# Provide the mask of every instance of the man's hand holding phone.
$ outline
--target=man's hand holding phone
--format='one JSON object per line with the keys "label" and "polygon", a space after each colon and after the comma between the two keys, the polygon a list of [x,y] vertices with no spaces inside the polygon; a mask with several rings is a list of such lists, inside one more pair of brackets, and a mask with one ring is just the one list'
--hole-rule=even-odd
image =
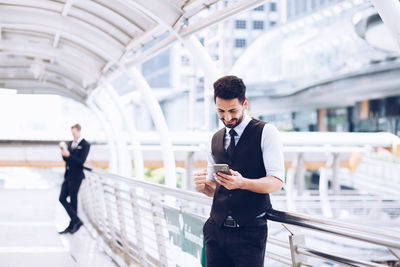
{"label": "man's hand holding phone", "polygon": [[194,177],[195,187],[196,185],[196,190],[210,197],[212,197],[214,194],[216,186],[215,182],[211,180],[207,180],[206,178],[207,174],[207,169],[203,169],[202,171],[195,173]]}
{"label": "man's hand holding phone", "polygon": [[230,190],[234,189],[238,189],[242,188],[245,181],[245,180],[242,175],[238,172],[230,169],[229,168],[227,164],[215,164],[214,167],[214,177],[217,182],[226,188]]}
{"label": "man's hand holding phone", "polygon": [[60,146],[62,156],[67,157],[71,156],[70,155],[69,150],[68,152],[67,144],[63,141],[59,143],[59,148]]}

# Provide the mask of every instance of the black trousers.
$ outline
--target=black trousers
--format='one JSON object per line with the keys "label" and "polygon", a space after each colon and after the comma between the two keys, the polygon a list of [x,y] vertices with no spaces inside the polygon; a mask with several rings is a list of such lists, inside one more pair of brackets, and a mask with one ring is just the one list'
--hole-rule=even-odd
{"label": "black trousers", "polygon": [[267,225],[254,227],[232,228],[217,225],[212,219],[208,219],[203,228],[203,232],[205,240],[206,266],[211,267],[263,267],[268,230]]}
{"label": "black trousers", "polygon": [[[67,179],[65,179],[61,187],[61,191],[60,193],[59,200],[64,207],[69,216],[71,220],[70,225],[71,225],[80,221],[80,220],[77,214],[78,200],[78,194],[82,179],[73,180]],[[66,201],[68,196],[70,197],[70,202]]]}

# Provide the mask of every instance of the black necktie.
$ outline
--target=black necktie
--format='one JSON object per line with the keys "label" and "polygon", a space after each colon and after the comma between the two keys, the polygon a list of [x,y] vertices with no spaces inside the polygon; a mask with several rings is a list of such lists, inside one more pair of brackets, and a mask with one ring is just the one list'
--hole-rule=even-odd
{"label": "black necktie", "polygon": [[236,133],[234,129],[231,129],[229,132],[231,139],[230,138],[230,143],[227,149],[228,157],[231,158],[232,158],[233,153],[235,146],[235,137]]}

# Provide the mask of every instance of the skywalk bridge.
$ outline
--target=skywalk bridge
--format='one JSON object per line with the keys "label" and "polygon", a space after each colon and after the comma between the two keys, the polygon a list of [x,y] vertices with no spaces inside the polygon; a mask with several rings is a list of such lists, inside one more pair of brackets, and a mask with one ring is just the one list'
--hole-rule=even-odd
{"label": "skywalk bridge", "polygon": [[[343,266],[380,266],[377,262],[398,261],[399,238],[398,227],[400,220],[400,195],[397,187],[400,165],[389,151],[397,153],[398,137],[383,133],[288,133],[283,135],[287,171],[285,189],[280,193],[271,195],[275,210],[269,213],[269,238],[266,257],[266,266],[302,265],[323,266],[329,262]],[[28,266],[26,261],[41,261],[39,255],[49,257],[49,262],[58,259],[70,266],[93,266],[124,265],[139,266],[201,266],[202,254],[202,226],[209,213],[211,199],[193,191],[193,186],[189,181],[192,177],[187,174],[187,181],[182,183],[186,190],[154,184],[133,178],[120,176],[96,169],[87,169],[87,178],[83,184],[80,196],[86,226],[76,236],[57,236],[57,228],[62,229],[67,219],[57,202],[57,184],[52,176],[45,179],[50,186],[37,191],[28,187],[43,184],[35,180],[31,182],[24,181],[25,190],[2,189],[2,195],[8,204],[2,213],[6,215],[1,223],[4,236],[1,255],[6,263]],[[306,170],[319,170],[320,176],[316,189],[306,187]],[[4,188],[16,188],[14,179],[0,178]],[[192,146],[187,139],[185,147],[192,147],[187,153],[196,153],[199,140],[192,140]],[[149,150],[162,149],[153,144],[158,141],[148,138]],[[381,155],[375,152],[379,148],[387,148],[388,154]],[[32,149],[32,144],[26,147],[18,143],[17,149]],[[47,149],[56,144],[49,143]]]}
{"label": "skywalk bridge", "polygon": [[[242,0],[223,3],[215,0],[174,1],[170,0],[126,1],[38,1],[14,0],[0,2],[0,86],[19,94],[55,94],[71,98],[89,107],[103,126],[106,136],[93,146],[89,161],[108,165],[109,173],[93,168],[89,169],[80,195],[85,227],[73,236],[58,236],[56,232],[65,221],[65,214],[58,212],[56,186],[31,189],[32,182],[23,185],[29,189],[11,189],[17,180],[2,176],[0,236],[0,266],[114,266],[200,266],[203,259],[201,228],[209,212],[211,199],[192,191],[191,179],[194,168],[204,166],[204,161],[195,165],[197,159],[203,158],[213,119],[211,85],[223,72],[212,59],[195,34],[228,18],[263,4],[265,0]],[[399,144],[396,136],[388,134],[373,134],[363,139],[361,135],[320,133],[283,134],[287,173],[285,191],[273,195],[274,210],[269,211],[270,233],[266,256],[266,266],[332,266],[383,266],[384,262],[398,262],[400,258],[398,168]],[[196,66],[204,73],[204,132],[183,144],[173,143],[184,138],[170,133],[155,92],[138,69],[140,64],[160,53],[177,42],[184,46],[196,62]],[[355,0],[339,1],[307,18],[300,18],[274,32],[284,39],[312,23],[318,25],[323,17],[350,13],[373,5],[389,29],[395,44],[399,44],[399,25],[400,3],[394,0],[368,2]],[[31,140],[23,138],[10,145],[11,138],[2,143],[1,160],[22,165],[56,158],[54,144],[61,139],[44,138]],[[308,80],[279,96],[284,100],[301,93],[330,96],[335,86],[349,80],[361,86],[368,73],[340,69],[340,75]],[[142,135],[135,129],[135,122],[125,103],[135,101],[146,107],[155,126],[156,133]],[[144,182],[144,169],[150,160],[156,160],[156,165],[165,167],[165,186]],[[391,68],[379,67],[372,70],[385,85],[385,96],[397,92],[396,80],[387,85],[386,75],[398,70],[398,62],[392,62]],[[316,170],[320,173],[316,189],[306,188],[306,170]],[[124,96],[123,89],[112,86],[119,77],[126,77],[132,94]],[[184,168],[183,189],[176,189],[176,166],[179,161]],[[194,117],[195,91],[189,90],[190,118]],[[374,153],[381,146],[393,153],[386,159]],[[246,53],[238,62],[251,61],[260,50],[253,49],[250,56]],[[383,93],[373,86],[368,86],[369,96]],[[369,52],[355,55],[370,62]],[[323,40],[321,48],[338,43]],[[321,98],[314,98],[314,104],[320,105]],[[365,26],[361,21],[371,21],[365,15],[359,23]],[[367,39],[369,34],[361,30],[362,37]],[[39,150],[50,152],[41,154],[30,152]],[[135,179],[130,176],[135,165]],[[289,57],[286,63],[293,65]]]}

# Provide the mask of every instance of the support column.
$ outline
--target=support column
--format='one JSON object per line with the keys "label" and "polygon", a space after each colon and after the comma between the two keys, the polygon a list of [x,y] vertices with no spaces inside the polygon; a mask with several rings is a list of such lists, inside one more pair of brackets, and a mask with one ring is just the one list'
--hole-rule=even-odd
{"label": "support column", "polygon": [[94,99],[100,108],[103,112],[108,121],[111,130],[114,134],[118,157],[118,174],[126,177],[130,177],[132,172],[131,160],[127,148],[127,144],[126,139],[122,130],[120,118],[115,114],[117,113],[115,109],[113,109],[113,104],[104,92],[99,88],[94,92],[92,94]]}
{"label": "support column", "polygon": [[333,153],[332,172],[332,188],[335,195],[339,194],[341,189],[340,183],[339,180],[340,160],[339,162],[339,153]]}
{"label": "support column", "polygon": [[298,156],[296,170],[295,174],[295,178],[297,189],[298,195],[303,195],[305,188],[305,178],[304,161],[304,157],[303,153],[300,153],[296,156]]}
{"label": "support column", "polygon": [[135,177],[139,179],[144,179],[144,166],[143,155],[138,135],[134,125],[133,119],[127,111],[125,106],[120,99],[119,95],[115,91],[113,87],[108,83],[104,83],[106,91],[110,96],[118,110],[129,134],[129,138],[132,146],[132,154],[134,161],[135,173]]}
{"label": "support column", "polygon": [[110,153],[109,154],[109,171],[112,173],[117,173],[118,171],[118,161],[116,145],[115,145],[114,141],[116,138],[113,133],[108,126],[109,126],[109,123],[108,123],[106,118],[103,113],[97,106],[92,97],[90,97],[86,103],[88,107],[92,110],[99,120],[103,128],[106,133],[107,141],[107,145],[108,143]]}
{"label": "support column", "polygon": [[319,109],[318,112],[318,131],[323,132],[329,131],[328,130],[328,110],[326,109]]}
{"label": "support column", "polygon": [[163,159],[165,171],[165,185],[175,188],[176,186],[176,172],[175,159],[173,151],[172,143],[166,122],[160,106],[149,85],[140,72],[134,67],[126,72],[135,80],[137,88],[140,92],[142,100],[147,107],[152,117],[155,126],[158,132],[160,137],[160,141],[162,149]]}
{"label": "support column", "polygon": [[195,162],[194,155],[194,151],[189,151],[186,156],[185,165],[185,172],[182,179],[182,188],[186,190],[193,190],[194,188],[193,182],[194,172],[194,166]]}
{"label": "support column", "polygon": [[213,99],[212,86],[215,81],[222,76],[222,72],[218,69],[208,53],[195,36],[191,35],[191,36],[183,40],[185,46],[193,57],[197,65],[201,67],[204,73],[205,88],[204,89],[205,120],[206,130],[212,130],[212,114],[214,114],[212,103]]}

